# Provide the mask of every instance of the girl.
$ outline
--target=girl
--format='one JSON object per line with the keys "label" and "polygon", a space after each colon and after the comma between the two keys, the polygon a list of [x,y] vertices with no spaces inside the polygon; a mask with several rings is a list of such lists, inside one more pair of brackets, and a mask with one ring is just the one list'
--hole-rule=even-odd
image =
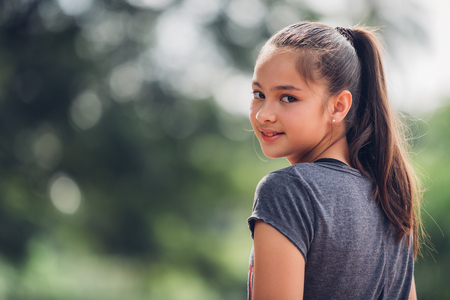
{"label": "girl", "polygon": [[288,27],[275,34],[264,46],[256,62],[253,80],[253,98],[250,111],[250,121],[265,155],[271,158],[286,157],[292,166],[268,174],[257,186],[252,214],[248,220],[254,243],[250,259],[248,297],[253,300],[270,299],[416,299],[413,271],[413,265],[418,249],[419,195],[416,186],[416,178],[408,161],[404,140],[396,126],[393,114],[389,107],[379,43],[374,33],[367,29],[356,27],[352,29],[335,28],[319,23],[303,22]]}

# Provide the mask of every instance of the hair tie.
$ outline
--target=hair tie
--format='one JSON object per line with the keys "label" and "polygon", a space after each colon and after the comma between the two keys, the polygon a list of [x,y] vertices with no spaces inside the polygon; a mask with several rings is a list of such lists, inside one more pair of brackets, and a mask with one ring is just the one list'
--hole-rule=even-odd
{"label": "hair tie", "polygon": [[350,42],[353,47],[354,47],[354,43],[353,41],[355,37],[355,35],[352,29],[349,28],[337,27],[335,29]]}

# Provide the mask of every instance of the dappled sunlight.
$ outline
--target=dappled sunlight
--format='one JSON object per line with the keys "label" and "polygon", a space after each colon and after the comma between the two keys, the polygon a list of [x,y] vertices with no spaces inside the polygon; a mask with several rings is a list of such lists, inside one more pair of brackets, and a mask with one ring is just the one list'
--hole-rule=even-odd
{"label": "dappled sunlight", "polygon": [[75,126],[80,129],[85,130],[90,128],[96,124],[100,120],[102,113],[102,103],[94,92],[90,91],[86,91],[73,100],[70,110],[70,117]]}
{"label": "dappled sunlight", "polygon": [[85,39],[87,43],[82,44],[86,49],[84,50],[79,49],[83,56],[92,57],[99,57],[113,50],[118,47],[125,37],[125,30],[124,26],[128,20],[129,17],[127,13],[123,12],[124,13],[105,11],[99,11],[101,18],[93,18],[83,26],[83,31],[80,37]]}
{"label": "dappled sunlight", "polygon": [[250,27],[256,27],[262,23],[266,14],[267,8],[265,4],[261,1],[257,0],[231,0],[228,5],[226,9],[227,16],[234,22],[238,25],[246,28]]}
{"label": "dappled sunlight", "polygon": [[20,132],[15,139],[13,148],[16,156],[22,163],[27,164],[34,163],[45,169],[51,170],[55,168],[60,161],[62,153],[62,144],[55,129],[45,122],[35,129],[31,130],[27,129]]}
{"label": "dappled sunlight", "polygon": [[54,206],[61,212],[65,214],[74,214],[78,209],[80,205],[81,201],[81,192],[78,186],[74,180],[64,174],[55,174],[49,181],[49,191],[51,200]]}
{"label": "dappled sunlight", "polygon": [[140,8],[149,9],[162,10],[172,3],[174,1],[172,0],[127,0],[127,2],[131,4]]}
{"label": "dappled sunlight", "polygon": [[56,134],[50,131],[45,131],[40,133],[34,143],[33,151],[36,157],[37,163],[42,167],[48,169],[53,169],[59,161],[61,154],[62,146],[59,139]]}
{"label": "dappled sunlight", "polygon": [[114,68],[110,76],[109,82],[111,90],[113,94],[114,99],[119,102],[126,102],[131,100],[137,96],[141,89],[143,81],[143,75],[138,65],[131,63],[127,63],[122,65],[121,65]]}
{"label": "dappled sunlight", "polygon": [[356,1],[343,0],[329,0],[319,1],[309,0],[305,0],[305,4],[311,8],[313,10],[325,15],[339,15],[346,14],[350,5],[354,3],[356,3]]}
{"label": "dappled sunlight", "polygon": [[220,0],[210,0],[206,1],[202,0],[186,0],[181,3],[182,10],[188,11],[188,14],[193,16],[196,21],[200,23],[207,24],[215,20],[220,12],[220,11],[224,5],[224,2]]}
{"label": "dappled sunlight", "polygon": [[59,0],[57,1],[64,13],[68,15],[79,15],[85,12],[91,7],[93,0],[79,0],[75,1],[67,0]]}
{"label": "dappled sunlight", "polygon": [[270,33],[273,34],[282,28],[283,28],[298,21],[298,16],[295,10],[291,7],[285,4],[275,4],[269,11],[267,16],[266,23],[267,28]]}
{"label": "dappled sunlight", "polygon": [[176,68],[183,69],[193,62],[187,58],[195,58],[197,52],[202,50],[209,42],[201,33],[201,29],[194,16],[179,8],[172,8],[161,15],[158,19],[156,30],[156,51],[158,51],[158,57],[165,58],[169,60],[163,61],[164,65],[169,68]]}
{"label": "dappled sunlight", "polygon": [[252,91],[250,83],[252,78],[249,74],[236,73],[232,73],[225,76],[222,80],[218,81],[216,87],[214,91],[214,95],[217,102],[227,111],[231,113],[239,114],[239,113],[243,114],[249,110],[249,104],[252,97]]}

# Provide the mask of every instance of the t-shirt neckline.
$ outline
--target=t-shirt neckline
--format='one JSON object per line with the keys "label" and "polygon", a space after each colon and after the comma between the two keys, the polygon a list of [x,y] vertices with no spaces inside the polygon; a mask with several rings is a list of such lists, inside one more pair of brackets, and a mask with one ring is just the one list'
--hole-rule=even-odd
{"label": "t-shirt neckline", "polygon": [[360,171],[347,165],[347,164],[337,159],[331,158],[322,158],[312,162],[315,163],[320,164],[324,167],[326,167],[345,172],[360,176],[363,176]]}
{"label": "t-shirt neckline", "polygon": [[314,161],[314,163],[324,162],[333,163],[339,165],[343,165],[347,166],[348,165],[343,162],[337,159],[331,158],[321,158],[319,159]]}

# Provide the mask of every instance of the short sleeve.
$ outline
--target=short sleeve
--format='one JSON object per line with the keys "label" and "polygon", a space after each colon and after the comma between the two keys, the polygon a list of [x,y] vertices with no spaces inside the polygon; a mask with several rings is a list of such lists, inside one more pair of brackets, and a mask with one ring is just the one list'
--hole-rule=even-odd
{"label": "short sleeve", "polygon": [[247,222],[253,238],[255,221],[260,220],[272,226],[285,236],[298,248],[304,257],[305,261],[307,260],[307,254],[314,236],[314,213],[311,196],[303,181],[298,177],[282,171],[275,171],[270,173],[260,181],[256,189],[252,213]]}

